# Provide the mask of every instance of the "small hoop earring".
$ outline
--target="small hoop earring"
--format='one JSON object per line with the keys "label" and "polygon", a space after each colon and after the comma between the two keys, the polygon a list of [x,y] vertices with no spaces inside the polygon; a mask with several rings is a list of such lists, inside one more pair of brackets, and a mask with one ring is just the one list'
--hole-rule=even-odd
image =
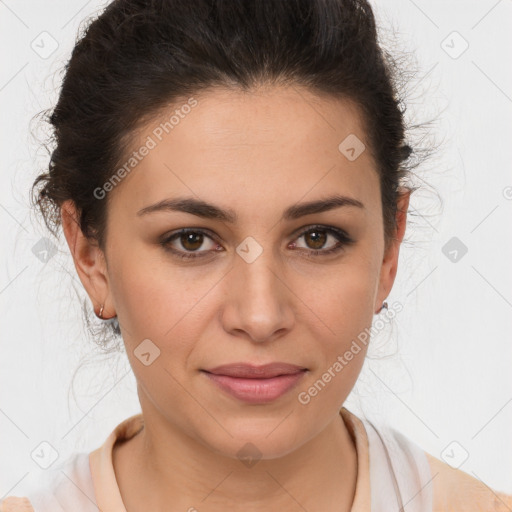
{"label": "small hoop earring", "polygon": [[104,305],[102,304],[99,311],[99,314],[95,315],[98,316],[96,317],[102,320],[105,324],[115,324],[119,325],[117,317],[117,315],[114,315],[113,317],[105,319],[106,318],[103,318]]}
{"label": "small hoop earring", "polygon": [[384,301],[381,307],[377,313],[380,313],[384,307],[387,311],[388,309],[388,303],[385,301]]}

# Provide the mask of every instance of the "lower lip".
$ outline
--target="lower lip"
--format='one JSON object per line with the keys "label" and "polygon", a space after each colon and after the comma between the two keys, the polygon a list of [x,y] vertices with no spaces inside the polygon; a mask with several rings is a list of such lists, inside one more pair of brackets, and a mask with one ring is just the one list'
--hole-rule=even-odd
{"label": "lower lip", "polygon": [[260,404],[272,402],[282,396],[293,388],[303,377],[306,371],[300,371],[300,372],[292,374],[263,379],[238,378],[204,372],[207,377],[223,390],[238,399],[250,404]]}

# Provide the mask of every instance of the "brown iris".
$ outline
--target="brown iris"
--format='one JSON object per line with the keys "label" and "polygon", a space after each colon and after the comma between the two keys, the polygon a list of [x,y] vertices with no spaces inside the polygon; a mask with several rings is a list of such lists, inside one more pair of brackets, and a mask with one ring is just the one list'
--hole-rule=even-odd
{"label": "brown iris", "polygon": [[192,251],[199,249],[203,243],[204,239],[204,235],[201,233],[197,233],[185,233],[181,234],[180,239],[181,245],[186,249]]}
{"label": "brown iris", "polygon": [[316,250],[320,249],[324,246],[326,241],[327,235],[324,231],[318,230],[312,230],[304,234],[305,240],[312,235],[313,235],[314,246],[309,248]]}

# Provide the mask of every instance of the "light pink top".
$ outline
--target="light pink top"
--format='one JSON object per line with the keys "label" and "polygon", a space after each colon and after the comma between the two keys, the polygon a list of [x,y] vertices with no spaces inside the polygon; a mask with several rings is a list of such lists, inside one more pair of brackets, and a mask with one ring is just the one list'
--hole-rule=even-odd
{"label": "light pink top", "polygon": [[[420,449],[416,444],[394,429],[387,427],[376,428],[369,420],[359,418],[345,408],[341,408],[340,413],[355,442],[358,463],[356,489],[352,512],[377,512],[402,511],[406,512],[479,511],[512,511],[512,496],[497,493],[464,472],[452,468]],[[75,454],[59,467],[52,469],[54,476],[49,486],[25,498],[8,497],[0,505],[0,512],[44,512],[99,512],[126,512],[117,483],[112,460],[112,450],[116,441],[133,437],[143,426],[143,414],[137,414],[125,420],[117,426],[102,445],[92,452]]]}

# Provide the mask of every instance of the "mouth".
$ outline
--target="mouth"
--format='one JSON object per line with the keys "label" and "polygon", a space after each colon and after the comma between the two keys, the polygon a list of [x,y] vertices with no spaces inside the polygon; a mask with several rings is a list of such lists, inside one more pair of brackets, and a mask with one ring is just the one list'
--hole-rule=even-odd
{"label": "mouth", "polygon": [[252,404],[265,404],[276,400],[287,393],[297,385],[307,372],[307,368],[286,363],[274,363],[258,366],[242,363],[233,363],[235,364],[224,365],[201,371],[210,381],[227,394],[244,402]]}
{"label": "mouth", "polygon": [[280,376],[296,374],[307,369],[301,366],[280,362],[276,362],[258,366],[245,363],[235,363],[218,366],[204,371],[211,374],[220,375],[237,378],[256,379],[266,379]]}

